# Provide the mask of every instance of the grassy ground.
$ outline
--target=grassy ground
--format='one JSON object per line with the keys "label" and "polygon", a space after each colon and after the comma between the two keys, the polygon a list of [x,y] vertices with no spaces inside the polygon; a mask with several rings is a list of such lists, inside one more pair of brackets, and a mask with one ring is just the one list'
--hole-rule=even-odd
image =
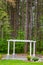
{"label": "grassy ground", "polygon": [[16,60],[0,60],[0,65],[43,65],[43,62],[28,62]]}

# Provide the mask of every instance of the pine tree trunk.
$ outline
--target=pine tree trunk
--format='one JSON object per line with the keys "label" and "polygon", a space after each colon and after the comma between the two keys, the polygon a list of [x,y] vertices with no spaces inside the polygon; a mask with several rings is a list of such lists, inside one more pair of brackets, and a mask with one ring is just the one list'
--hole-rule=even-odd
{"label": "pine tree trunk", "polygon": [[[32,17],[31,19],[32,16],[30,11],[33,9],[31,9],[32,7],[32,1],[30,0],[26,0],[26,16],[25,29],[25,38],[26,40],[31,39],[31,34],[32,30],[31,32],[31,27]],[[28,50],[28,43],[26,43],[25,46],[25,54]]]}

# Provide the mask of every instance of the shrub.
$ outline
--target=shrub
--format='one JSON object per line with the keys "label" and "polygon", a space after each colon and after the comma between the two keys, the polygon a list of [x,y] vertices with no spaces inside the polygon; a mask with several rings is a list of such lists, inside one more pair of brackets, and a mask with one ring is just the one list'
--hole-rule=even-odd
{"label": "shrub", "polygon": [[43,51],[41,51],[42,56],[43,55]]}
{"label": "shrub", "polygon": [[30,62],[31,59],[31,56],[29,55],[28,54],[27,58]]}
{"label": "shrub", "polygon": [[0,61],[2,58],[2,54],[0,54]]}
{"label": "shrub", "polygon": [[36,54],[40,54],[40,52],[36,52]]}
{"label": "shrub", "polygon": [[38,61],[40,59],[37,57],[33,57],[32,60],[34,61]]}

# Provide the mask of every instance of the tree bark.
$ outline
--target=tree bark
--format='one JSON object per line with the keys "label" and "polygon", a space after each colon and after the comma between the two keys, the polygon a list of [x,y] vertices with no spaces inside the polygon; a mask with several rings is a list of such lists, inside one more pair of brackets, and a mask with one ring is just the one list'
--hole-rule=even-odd
{"label": "tree bark", "polygon": [[[32,8],[31,3],[32,5],[32,0],[26,0],[26,17],[25,28],[25,38],[26,40],[30,39],[31,35],[31,29],[30,25],[32,25],[30,23],[32,22],[30,12],[31,14],[30,10],[31,12],[31,6]],[[28,43],[26,43],[25,46],[25,54],[28,50]]]}

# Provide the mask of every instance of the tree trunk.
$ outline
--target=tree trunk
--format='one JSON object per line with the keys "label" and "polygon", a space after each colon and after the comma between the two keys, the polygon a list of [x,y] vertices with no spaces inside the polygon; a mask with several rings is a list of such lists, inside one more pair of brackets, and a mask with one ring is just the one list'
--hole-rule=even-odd
{"label": "tree trunk", "polygon": [[[30,25],[32,24],[30,24],[32,21],[30,13],[32,12],[29,12],[33,9],[31,9],[32,5],[31,7],[32,1],[30,0],[26,0],[26,17],[25,28],[25,38],[26,40],[30,39],[31,35],[31,29]],[[25,46],[25,52],[29,51],[28,50],[28,43],[26,43]]]}

